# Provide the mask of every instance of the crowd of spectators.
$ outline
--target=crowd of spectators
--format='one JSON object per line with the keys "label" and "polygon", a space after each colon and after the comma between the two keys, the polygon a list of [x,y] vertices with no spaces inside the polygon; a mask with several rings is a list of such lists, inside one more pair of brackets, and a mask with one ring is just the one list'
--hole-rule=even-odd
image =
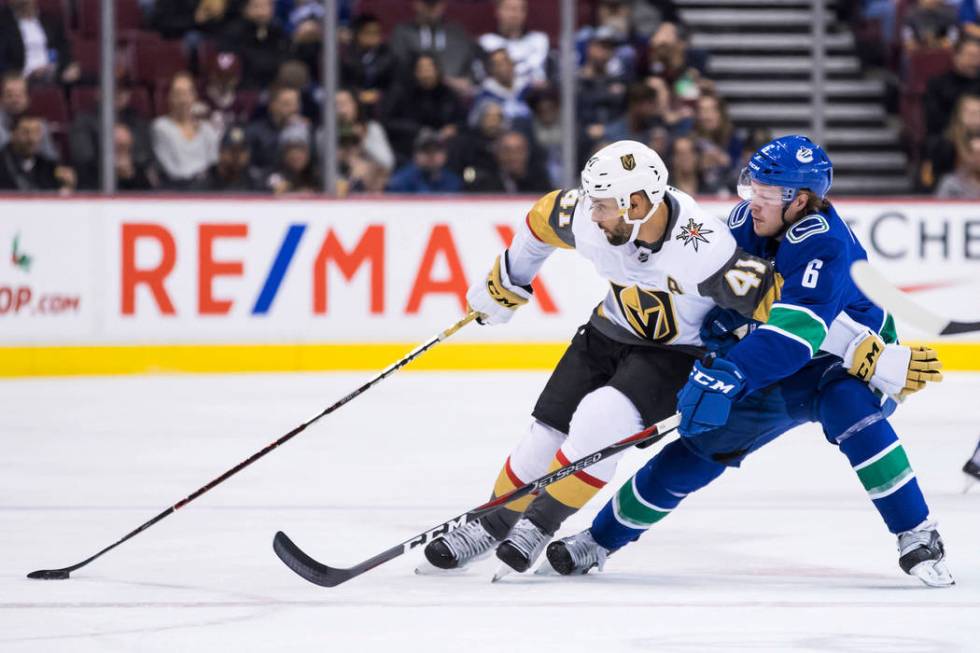
{"label": "crowd of spectators", "polygon": [[[539,193],[561,185],[562,153],[555,22],[536,30],[527,0],[453,0],[466,6],[460,23],[450,19],[450,0],[340,0],[339,89],[335,96],[341,192]],[[319,161],[325,138],[321,116],[322,2],[315,0],[125,0],[117,3],[116,127],[113,136],[117,186],[122,191],[206,192],[211,191],[285,193],[320,190]],[[677,157],[686,187],[700,193],[728,192],[746,137],[735,129],[705,74],[706,54],[689,48],[687,32],[671,0],[581,0],[575,45],[578,61],[579,166],[596,149],[613,140],[632,137]],[[7,0],[0,8],[0,189],[100,189],[100,120],[98,108],[98,0]]]}
{"label": "crowd of spectators", "polygon": [[862,0],[854,3],[841,3],[841,10],[856,28],[857,35],[864,37],[864,51],[879,65],[894,72],[898,80],[902,99],[900,110],[911,167],[910,175],[917,190],[946,198],[980,199],[980,159],[977,152],[980,147],[980,0]]}

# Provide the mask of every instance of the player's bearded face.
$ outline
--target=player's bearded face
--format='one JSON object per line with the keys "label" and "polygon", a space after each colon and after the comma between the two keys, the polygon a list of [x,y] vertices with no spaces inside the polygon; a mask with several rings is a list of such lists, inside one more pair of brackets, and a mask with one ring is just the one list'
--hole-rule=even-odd
{"label": "player's bearded face", "polygon": [[618,207],[616,200],[611,198],[593,198],[591,204],[591,218],[603,232],[610,244],[614,246],[618,246],[628,243],[632,232],[632,225],[625,222],[622,211]]}
{"label": "player's bearded face", "polygon": [[781,231],[784,225],[783,220],[784,203],[783,196],[783,188],[775,186],[769,186],[751,182],[750,209],[753,222],[753,229],[758,236],[767,237],[776,235]]}

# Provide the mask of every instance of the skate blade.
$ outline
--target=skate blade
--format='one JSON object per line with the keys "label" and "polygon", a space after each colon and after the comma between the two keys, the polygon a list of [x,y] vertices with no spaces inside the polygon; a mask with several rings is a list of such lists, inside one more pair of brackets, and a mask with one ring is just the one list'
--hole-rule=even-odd
{"label": "skate blade", "polygon": [[939,588],[950,587],[956,584],[948,568],[943,561],[932,561],[928,560],[922,562],[915,566],[910,570],[909,574],[917,578],[929,587]]}
{"label": "skate blade", "polygon": [[550,576],[555,577],[560,575],[552,566],[546,557],[545,559],[537,568],[534,572],[534,575],[539,576]]}
{"label": "skate blade", "polygon": [[414,573],[421,576],[453,576],[462,575],[470,571],[468,566],[459,568],[449,569],[444,569],[436,567],[427,561],[424,561],[415,568]]}
{"label": "skate blade", "polygon": [[970,492],[972,488],[980,482],[970,474],[966,474],[966,481],[962,493],[966,494]]}
{"label": "skate blade", "polygon": [[496,571],[491,579],[491,583],[495,583],[498,582],[510,574],[514,573],[514,570],[506,564],[501,564]]}

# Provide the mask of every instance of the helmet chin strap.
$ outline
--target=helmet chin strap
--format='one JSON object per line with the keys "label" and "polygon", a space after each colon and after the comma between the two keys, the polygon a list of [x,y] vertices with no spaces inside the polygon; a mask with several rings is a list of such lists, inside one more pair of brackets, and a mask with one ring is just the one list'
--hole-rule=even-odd
{"label": "helmet chin strap", "polygon": [[630,220],[624,216],[624,218],[628,224],[632,224],[632,231],[628,242],[635,242],[638,236],[641,226],[647,222],[653,215],[659,207],[659,202],[658,204],[653,205],[643,218],[638,220]]}

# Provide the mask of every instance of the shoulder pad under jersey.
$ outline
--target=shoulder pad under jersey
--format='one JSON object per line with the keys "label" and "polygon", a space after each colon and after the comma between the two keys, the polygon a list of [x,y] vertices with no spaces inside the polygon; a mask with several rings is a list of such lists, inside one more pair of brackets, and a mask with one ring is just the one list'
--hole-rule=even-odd
{"label": "shoulder pad under jersey", "polygon": [[556,190],[542,197],[533,205],[526,218],[527,225],[532,233],[538,240],[554,247],[569,249],[576,247],[572,227],[573,218],[579,199],[579,189],[570,190]]}

